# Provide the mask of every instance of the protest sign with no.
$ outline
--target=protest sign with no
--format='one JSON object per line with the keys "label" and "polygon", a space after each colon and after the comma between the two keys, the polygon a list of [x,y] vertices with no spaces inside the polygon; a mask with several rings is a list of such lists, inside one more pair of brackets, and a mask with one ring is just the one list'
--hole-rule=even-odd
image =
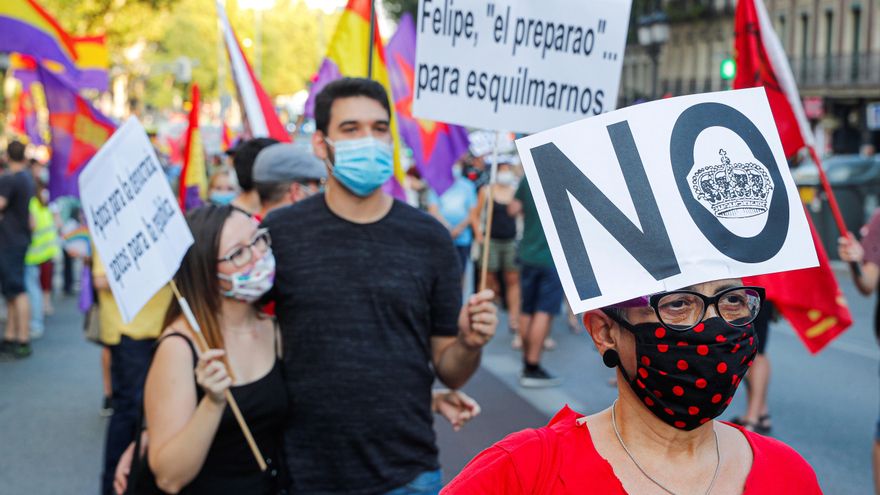
{"label": "protest sign with no", "polygon": [[592,0],[587,4],[563,0],[420,0],[417,23],[417,42],[413,113],[420,118],[496,130],[512,130],[518,132],[535,132],[615,109],[629,21],[631,0]]}
{"label": "protest sign with no", "polygon": [[94,243],[106,267],[108,281],[124,321],[129,322],[152,296],[173,277],[193,239],[152,146],[141,124],[132,117],[114,133],[84,169],[79,178],[82,205]]}
{"label": "protest sign with no", "polygon": [[638,105],[570,124],[516,141],[552,254],[568,299],[575,313],[662,291],[671,290],[702,282],[811,267],[819,264],[805,214],[787,164],[764,89],[758,88],[681,97]]}

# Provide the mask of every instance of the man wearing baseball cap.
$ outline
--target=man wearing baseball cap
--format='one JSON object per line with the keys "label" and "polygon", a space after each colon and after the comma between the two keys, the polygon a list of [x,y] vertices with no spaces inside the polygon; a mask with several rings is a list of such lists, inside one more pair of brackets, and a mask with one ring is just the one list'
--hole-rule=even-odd
{"label": "man wearing baseball cap", "polygon": [[318,192],[326,176],[326,169],[323,163],[310,153],[295,145],[286,143],[279,143],[264,148],[257,156],[253,171],[253,180],[260,199],[261,207],[260,215],[262,219],[272,210],[295,203]]}

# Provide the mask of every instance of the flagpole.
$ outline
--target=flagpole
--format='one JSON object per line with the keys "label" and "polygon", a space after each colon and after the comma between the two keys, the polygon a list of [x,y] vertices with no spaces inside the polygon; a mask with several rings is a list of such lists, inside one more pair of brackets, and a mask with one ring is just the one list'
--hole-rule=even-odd
{"label": "flagpole", "polygon": [[[827,196],[829,205],[837,227],[842,237],[849,237],[849,232],[846,226],[838,204],[829,181],[823,167],[820,159],[813,145],[808,145],[807,147],[814,163],[816,164],[821,184]],[[859,264],[855,262],[850,262],[850,267],[857,276],[861,276],[861,270]]]}
{"label": "flagpole", "polygon": [[487,196],[487,206],[482,250],[481,263],[481,274],[479,288],[479,293],[487,288],[488,262],[491,237],[491,231],[493,222],[494,204],[494,185],[496,181],[498,162],[498,141],[500,136],[500,132],[496,131],[493,142],[492,163],[490,170],[490,179],[487,187],[488,191]]}
{"label": "flagpole", "polygon": [[374,42],[376,17],[375,12],[375,0],[370,0],[370,23],[368,47],[368,63],[367,78],[372,80],[373,74],[373,58]]}
{"label": "flagpole", "polygon": [[[228,387],[224,394],[228,404],[256,460],[261,471],[264,472],[267,470],[267,465],[261,452],[254,439],[251,431],[245,420],[235,399]],[[209,350],[209,346],[195,317],[187,301],[182,295],[177,286],[173,278],[170,282],[170,286],[176,298],[184,316],[196,337],[197,342],[200,352],[204,352]],[[232,370],[227,368],[230,374],[232,374]]]}

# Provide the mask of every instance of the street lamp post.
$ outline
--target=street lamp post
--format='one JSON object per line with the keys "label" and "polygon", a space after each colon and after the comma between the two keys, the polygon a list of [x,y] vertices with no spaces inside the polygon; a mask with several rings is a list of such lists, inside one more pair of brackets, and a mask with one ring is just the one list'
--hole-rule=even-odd
{"label": "street lamp post", "polygon": [[658,96],[659,56],[662,46],[669,40],[669,26],[666,15],[661,11],[657,11],[643,16],[638,20],[638,42],[647,52],[652,62],[652,69],[651,98],[655,100]]}

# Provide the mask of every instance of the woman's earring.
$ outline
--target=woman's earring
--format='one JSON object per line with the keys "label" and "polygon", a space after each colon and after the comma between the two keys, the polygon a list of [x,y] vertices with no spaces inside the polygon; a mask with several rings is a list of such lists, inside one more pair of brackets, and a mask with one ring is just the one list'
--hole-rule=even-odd
{"label": "woman's earring", "polygon": [[620,360],[619,355],[617,351],[613,349],[609,349],[602,355],[603,362],[605,366],[612,369],[616,367],[620,364]]}

